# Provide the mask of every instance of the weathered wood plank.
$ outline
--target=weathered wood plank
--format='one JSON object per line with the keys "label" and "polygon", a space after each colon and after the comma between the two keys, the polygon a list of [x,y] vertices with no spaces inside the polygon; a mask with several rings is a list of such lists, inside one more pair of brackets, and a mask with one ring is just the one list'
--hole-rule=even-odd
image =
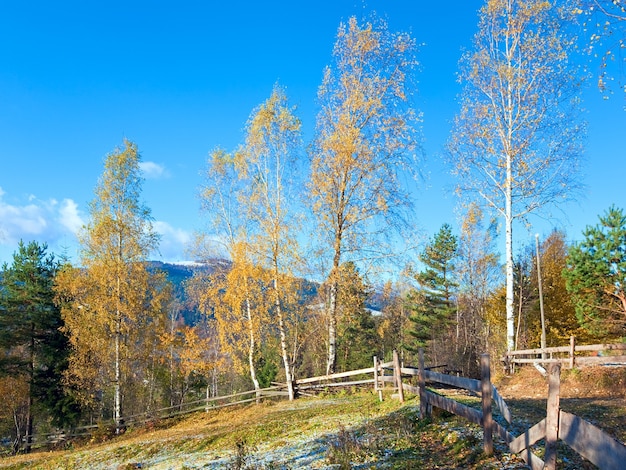
{"label": "weathered wood plank", "polygon": [[481,385],[479,380],[443,374],[432,371],[424,370],[424,377],[427,382],[435,382],[467,390],[478,393],[481,391]]}
{"label": "weathered wood plank", "polygon": [[534,444],[545,437],[546,431],[546,420],[545,418],[522,434],[513,439],[509,444],[509,449],[514,453],[518,453]]}
{"label": "weathered wood plank", "polygon": [[400,402],[403,403],[404,401],[404,391],[402,381],[402,376],[399,358],[398,354],[396,350],[393,351],[394,372],[394,376],[396,380],[396,384],[395,384],[399,398]]}
{"label": "weathered wood plank", "polygon": [[359,385],[372,384],[374,381],[374,379],[364,379],[364,380],[345,382],[333,382],[329,383],[309,384],[297,387],[298,390],[304,390],[317,389],[329,387],[355,386]]}
{"label": "weathered wood plank", "polygon": [[418,377],[419,387],[420,409],[420,418],[423,419],[430,416],[430,412],[431,408],[428,402],[428,398],[426,394],[425,380],[424,359],[424,353],[423,348],[419,348],[418,353],[418,359],[419,373]]}
{"label": "weathered wood plank", "polygon": [[424,393],[427,403],[462,417],[478,425],[482,425],[482,413],[474,408],[471,408],[453,400],[426,390]]}
{"label": "weathered wood plank", "polygon": [[419,387],[416,387],[409,384],[403,383],[403,390],[407,391],[415,395],[419,395]]}
{"label": "weathered wood plank", "polygon": [[596,364],[617,363],[622,363],[626,362],[626,358],[625,354],[620,356],[576,356],[576,364],[581,365],[587,366]]}
{"label": "weathered wood plank", "polygon": [[514,436],[501,425],[496,421],[492,421],[492,433],[496,434],[499,437],[508,444],[514,440]]}
{"label": "weathered wood plank", "polygon": [[626,343],[619,343],[615,344],[608,344],[586,345],[576,345],[575,350],[578,351],[594,351],[617,350],[626,350]]}
{"label": "weathered wood plank", "polygon": [[[544,462],[537,456],[527,447],[519,456],[529,465],[532,470],[542,470],[544,466]],[[492,428],[493,432],[499,436],[503,440],[509,444],[515,440],[514,436],[498,423],[494,421],[492,424]]]}
{"label": "weathered wood plank", "polygon": [[[543,353],[552,354],[567,353],[567,360],[569,360],[571,354],[572,344],[567,346],[551,347],[543,349],[539,348],[511,351],[506,354],[514,359],[515,356],[534,355],[539,355]],[[626,343],[618,343],[616,344],[606,344],[584,345],[575,345],[574,350],[576,352],[602,351],[621,350],[626,350]]]}
{"label": "weathered wood plank", "polygon": [[[419,368],[411,367],[401,367],[401,371],[402,375],[414,376],[418,376],[419,374]],[[425,370],[427,370],[426,367]]]}
{"label": "weathered wood plank", "polygon": [[551,470],[556,470],[558,433],[559,427],[560,380],[560,374],[561,368],[560,364],[552,364],[550,368],[548,380],[549,384],[549,389],[547,402],[546,425],[545,451],[544,460],[544,468]]}
{"label": "weathered wood plank", "polygon": [[[567,362],[569,361],[569,358],[555,358],[551,359],[531,358],[511,358],[509,362],[520,364],[530,364],[534,363],[547,364],[553,364]],[[579,358],[576,358],[578,362]]]}
{"label": "weathered wood plank", "polygon": [[304,384],[323,381],[330,380],[364,374],[373,374],[375,368],[371,367],[367,368],[358,370],[332,374],[328,375],[313,377],[311,378],[299,379],[294,382],[297,384]]}
{"label": "weathered wood plank", "polygon": [[582,456],[603,470],[617,470],[624,469],[626,465],[626,446],[602,430],[588,422],[577,416],[560,410],[560,419],[559,438]]}
{"label": "weathered wood plank", "polygon": [[494,401],[500,412],[507,422],[510,423],[512,422],[512,417],[511,412],[508,407],[508,406],[504,400],[500,395],[495,387],[496,386],[492,386],[492,396]]}
{"label": "weathered wood plank", "polygon": [[546,468],[543,460],[535,455],[528,447],[522,451],[519,455],[527,464],[533,470],[543,470]]}
{"label": "weathered wood plank", "polygon": [[492,425],[493,421],[492,416],[492,393],[493,387],[491,383],[490,364],[490,358],[489,354],[481,354],[480,358],[481,376],[481,390],[483,439],[483,450],[486,455],[493,455]]}
{"label": "weathered wood plank", "polygon": [[549,347],[544,349],[538,348],[522,350],[511,351],[507,352],[507,356],[526,355],[533,355],[542,354],[543,352],[548,353],[565,353],[569,352],[569,346],[561,346],[557,347]]}
{"label": "weathered wood plank", "polygon": [[377,391],[379,390],[379,384],[378,380],[379,374],[378,360],[377,356],[373,356],[373,364],[374,372],[373,370],[374,376],[374,390]]}

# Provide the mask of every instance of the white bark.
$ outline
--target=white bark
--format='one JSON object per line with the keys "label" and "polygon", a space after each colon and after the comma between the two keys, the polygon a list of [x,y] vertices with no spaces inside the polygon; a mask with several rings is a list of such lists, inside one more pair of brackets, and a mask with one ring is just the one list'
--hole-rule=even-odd
{"label": "white bark", "polygon": [[249,298],[246,298],[246,315],[248,324],[249,338],[249,344],[248,355],[250,375],[252,381],[256,392],[257,404],[260,399],[260,385],[256,375],[256,370],[254,362],[254,355],[256,347],[256,341],[254,331],[254,327],[252,319],[252,313]]}
{"label": "white bark", "polygon": [[329,338],[327,363],[326,374],[329,375],[335,373],[336,361],[336,344],[337,340],[336,336],[337,322],[337,294],[338,288],[337,281],[333,278],[329,291],[329,304],[328,321],[329,319],[328,332]]}
{"label": "white bark", "polygon": [[290,362],[287,348],[286,329],[281,306],[278,287],[278,280],[274,277],[274,287],[276,296],[275,305],[277,315],[279,323],[279,329],[281,348],[281,352],[284,366],[289,399],[290,401],[295,399],[295,393],[291,368],[291,362]]}

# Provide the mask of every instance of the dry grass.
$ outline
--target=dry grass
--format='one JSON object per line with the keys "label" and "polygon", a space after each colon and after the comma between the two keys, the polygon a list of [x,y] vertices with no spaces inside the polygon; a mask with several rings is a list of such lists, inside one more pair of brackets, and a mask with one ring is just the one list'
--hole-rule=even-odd
{"label": "dry grass", "polygon": [[314,439],[336,431],[342,426],[351,427],[386,414],[401,406],[396,400],[387,400],[380,404],[375,395],[370,392],[363,394],[337,396],[332,398],[302,399],[291,403],[285,401],[198,413],[164,429],[146,428],[130,430],[124,435],[103,443],[93,443],[72,450],[40,453],[17,456],[0,460],[0,467],[16,469],[29,468],[46,470],[51,469],[107,469],[130,468],[140,463],[142,468],[197,468],[202,461],[209,468],[228,468],[232,466],[243,441],[249,451],[259,451],[266,454],[295,440]]}
{"label": "dry grass", "polygon": [[[418,420],[418,402],[412,397],[403,405],[388,396],[382,404],[371,391],[352,394],[345,392],[332,396],[267,403],[200,413],[175,421],[161,421],[100,443],[94,442],[78,446],[71,450],[23,455],[0,460],[0,468],[21,469],[104,469],[125,470],[134,468],[169,469],[211,468],[216,469],[257,470],[309,468],[385,468],[396,469],[525,468],[519,459],[509,454],[504,443],[497,443],[495,456],[487,457],[482,453],[482,433],[480,428],[444,412],[435,412],[431,420]],[[626,438],[626,369],[601,369],[565,370],[562,375],[562,408],[598,425],[623,442]],[[519,370],[514,376],[500,378],[496,386],[511,408],[519,433],[545,416],[547,381],[532,367]],[[562,469],[591,467],[567,449],[559,448]],[[477,399],[459,396],[458,399],[470,402]]]}

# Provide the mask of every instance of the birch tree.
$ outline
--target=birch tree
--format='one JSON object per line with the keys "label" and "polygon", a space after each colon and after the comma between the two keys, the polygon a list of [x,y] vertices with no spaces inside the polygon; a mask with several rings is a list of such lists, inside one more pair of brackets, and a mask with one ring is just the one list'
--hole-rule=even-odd
{"label": "birch tree", "polygon": [[195,279],[188,292],[195,291],[195,296],[205,314],[215,314],[222,346],[231,354],[235,366],[240,370],[243,365],[241,358],[242,352],[246,359],[248,372],[255,390],[259,391],[260,385],[257,376],[255,361],[259,348],[265,316],[260,306],[261,291],[258,282],[259,273],[252,263],[249,245],[249,215],[240,201],[246,200],[249,193],[248,184],[242,172],[241,164],[235,154],[218,148],[211,152],[205,176],[205,184],[200,195],[203,212],[208,216],[210,224],[209,231],[203,242],[206,246],[205,251],[213,252],[217,250],[227,256],[231,262],[228,272],[218,271],[208,277],[203,274]]}
{"label": "birch tree", "polygon": [[485,223],[482,211],[477,205],[471,204],[466,210],[462,217],[458,256],[457,271],[459,287],[456,332],[457,356],[465,375],[478,373],[479,355],[485,351],[487,341],[486,323],[486,315],[489,297],[495,291],[502,273],[502,267],[499,262],[498,255],[495,251],[496,227],[494,222]]}
{"label": "birch tree", "polygon": [[475,36],[473,49],[463,56],[459,78],[464,87],[460,101],[461,109],[456,118],[448,149],[459,182],[458,191],[462,197],[481,201],[503,220],[505,236],[507,349],[514,348],[513,270],[513,221],[524,219],[527,215],[563,201],[576,195],[576,171],[584,129],[579,117],[578,98],[581,80],[577,79],[577,71],[567,58],[574,40],[563,31],[560,10],[544,0],[489,0],[481,10],[478,32]]}
{"label": "birch tree", "polygon": [[276,85],[271,96],[253,112],[247,124],[245,142],[238,154],[242,168],[250,183],[249,197],[241,203],[246,205],[254,226],[254,249],[259,257],[260,265],[266,268],[270,279],[272,298],[271,312],[275,318],[280,339],[280,348],[290,401],[294,398],[292,357],[288,345],[289,316],[297,304],[291,300],[297,288],[293,274],[298,252],[294,234],[296,225],[291,201],[295,199],[295,188],[290,186],[296,176],[301,124],[288,102],[284,89]]}
{"label": "birch tree", "polygon": [[356,261],[360,257],[371,258],[382,255],[381,243],[394,229],[403,226],[404,214],[410,203],[402,175],[415,169],[416,127],[419,117],[411,105],[416,65],[416,44],[409,34],[391,32],[384,21],[359,22],[353,16],[348,22],[340,24],[333,52],[333,64],[326,68],[319,92],[320,109],[317,119],[316,135],[311,150],[311,174],[309,186],[309,198],[320,235],[330,254],[328,321],[328,340],[327,373],[335,372],[337,339],[337,301],[340,267],[343,261]]}
{"label": "birch tree", "polygon": [[125,139],[123,148],[118,148],[107,156],[104,163],[104,171],[95,189],[95,197],[90,206],[91,221],[84,227],[79,239],[81,244],[81,268],[65,267],[57,279],[58,294],[67,300],[63,305],[63,317],[73,350],[70,359],[70,371],[74,381],[84,387],[90,384],[93,390],[107,390],[111,383],[113,388],[113,416],[117,433],[123,429],[123,410],[124,384],[129,383],[137,352],[144,332],[148,330],[155,317],[163,314],[166,304],[161,295],[167,292],[163,289],[155,289],[156,283],[144,263],[149,253],[157,247],[159,237],[153,230],[150,210],[140,200],[142,182],[137,145]]}
{"label": "birch tree", "polygon": [[582,44],[582,49],[597,67],[597,86],[606,99],[613,90],[611,82],[617,78],[620,87],[625,94],[626,88],[624,69],[626,63],[626,56],[623,51],[626,47],[626,4],[621,0],[563,0],[565,7],[573,10],[583,29],[582,33],[586,42]]}

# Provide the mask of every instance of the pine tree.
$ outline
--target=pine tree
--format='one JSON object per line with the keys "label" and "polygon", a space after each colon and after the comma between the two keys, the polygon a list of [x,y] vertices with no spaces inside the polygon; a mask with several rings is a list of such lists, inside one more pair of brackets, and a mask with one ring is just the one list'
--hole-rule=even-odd
{"label": "pine tree", "polygon": [[423,251],[419,259],[425,266],[423,270],[417,273],[415,277],[418,287],[408,295],[407,300],[412,313],[409,317],[411,328],[409,332],[413,339],[413,344],[408,345],[409,351],[415,351],[419,348],[425,346],[443,332],[453,318],[455,309],[454,298],[454,291],[457,286],[453,278],[455,256],[456,258],[458,244],[457,237],[452,234],[452,230],[449,224],[444,224]]}
{"label": "pine tree", "polygon": [[59,426],[70,425],[76,422],[80,411],[74,400],[65,393],[62,382],[63,374],[67,367],[68,347],[68,339],[61,333],[62,322],[60,310],[55,303],[55,296],[53,288],[55,276],[59,268],[59,264],[52,255],[47,255],[47,246],[32,242],[26,244],[20,242],[11,266],[4,265],[0,286],[0,346],[5,352],[5,359],[2,365],[2,373],[17,378],[21,377],[25,379],[28,387],[28,401],[25,427],[26,451],[30,450],[34,428],[34,404],[47,411],[54,424]]}
{"label": "pine tree", "polygon": [[619,208],[611,206],[604,215],[599,217],[600,222],[595,226],[588,226],[583,232],[585,239],[571,247],[568,253],[567,268],[564,272],[567,290],[572,296],[575,305],[577,318],[582,327],[591,333],[606,338],[626,335],[626,214]]}

